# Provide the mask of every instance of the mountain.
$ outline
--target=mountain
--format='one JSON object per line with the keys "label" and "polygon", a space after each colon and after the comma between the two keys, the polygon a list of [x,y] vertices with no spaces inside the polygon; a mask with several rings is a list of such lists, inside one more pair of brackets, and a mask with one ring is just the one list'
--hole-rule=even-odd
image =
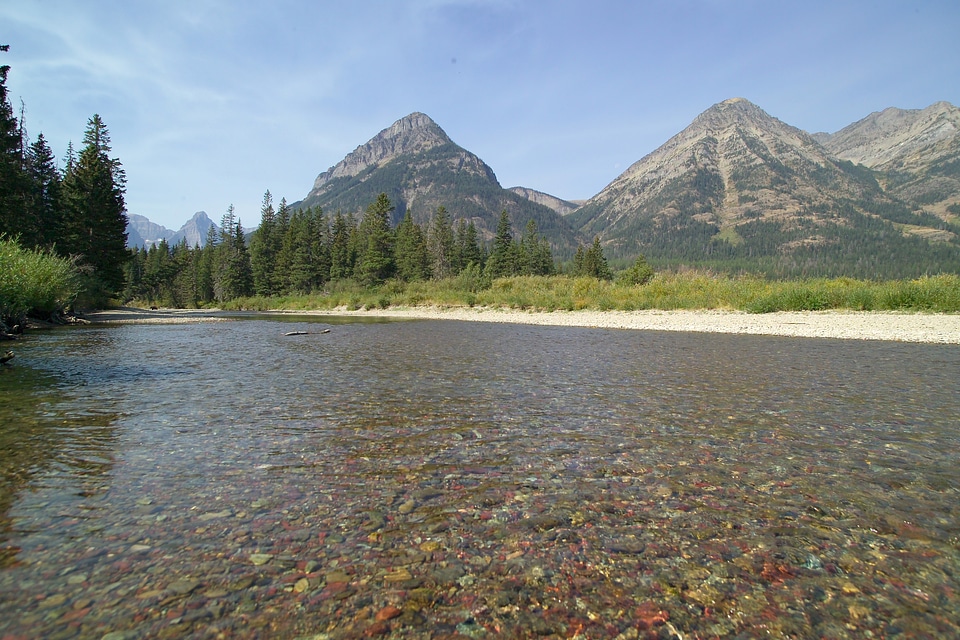
{"label": "mountain", "polygon": [[205,212],[200,211],[195,214],[176,232],[154,223],[144,216],[133,214],[128,215],[127,231],[128,235],[127,244],[128,248],[138,247],[147,249],[165,239],[168,245],[172,247],[185,240],[189,248],[205,246],[209,228],[220,229],[207,216]]}
{"label": "mountain", "polygon": [[128,235],[127,244],[127,248],[140,247],[148,248],[164,239],[168,239],[174,235],[174,232],[162,226],[152,222],[147,218],[143,216],[131,213],[128,217],[127,231]]}
{"label": "mountain", "polygon": [[834,157],[814,137],[775,118],[747,100],[736,97],[713,106],[695,118],[687,128],[635,163],[567,219],[587,237],[598,236],[608,256],[628,258],[642,253],[663,263],[715,265],[726,269],[739,267],[781,276],[811,275],[904,276],[960,267],[960,244],[939,218],[917,211],[884,191],[874,171]]}
{"label": "mountain", "polygon": [[518,186],[509,188],[508,190],[533,202],[546,206],[562,216],[571,213],[581,206],[583,202],[578,203],[561,199],[546,193],[532,189]]}
{"label": "mountain", "polygon": [[836,157],[866,166],[878,172],[881,182],[889,193],[913,205],[945,218],[950,218],[947,207],[960,204],[960,109],[946,102],[939,102],[921,110],[907,110],[891,108],[875,113],[833,134],[816,134],[824,147]]}
{"label": "mountain", "polygon": [[551,242],[559,256],[570,255],[582,240],[565,219],[551,208],[501,187],[492,169],[478,157],[454,143],[440,127],[424,113],[413,113],[401,119],[349,154],[340,162],[317,177],[311,190],[302,201],[292,204],[292,208],[319,206],[329,215],[339,210],[359,216],[382,192],[387,194],[396,208],[392,222],[397,224],[409,209],[415,222],[427,226],[438,207],[445,206],[455,223],[461,219],[473,222],[482,238],[489,239],[494,236],[500,211],[507,210],[515,235],[520,236],[530,219],[535,221],[540,234]]}
{"label": "mountain", "polygon": [[188,247],[192,248],[199,245],[201,247],[205,246],[209,230],[212,228],[219,230],[219,228],[207,215],[204,211],[199,211],[194,214],[168,241],[171,247],[185,240]]}

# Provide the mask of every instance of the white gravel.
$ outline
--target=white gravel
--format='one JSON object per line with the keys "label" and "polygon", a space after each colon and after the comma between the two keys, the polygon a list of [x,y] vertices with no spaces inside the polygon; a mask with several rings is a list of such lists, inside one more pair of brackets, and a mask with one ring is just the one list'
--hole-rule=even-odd
{"label": "white gravel", "polygon": [[381,310],[313,312],[321,314],[441,319],[469,321],[643,330],[754,334],[805,337],[960,344],[960,315],[880,312],[781,312],[765,314],[752,314],[730,311],[565,311],[543,312],[480,308],[439,308],[417,307]]}
{"label": "white gravel", "polygon": [[[465,308],[412,307],[354,311],[339,309],[327,311],[270,311],[295,315],[325,315],[432,319],[643,330],[754,334],[804,337],[960,344],[960,314],[825,311],[821,312],[782,312],[763,314],[711,310],[693,311],[571,311],[535,312],[477,307]],[[209,310],[156,310],[125,309],[89,313],[86,317],[91,322],[140,322],[173,323],[222,320],[225,315]]]}

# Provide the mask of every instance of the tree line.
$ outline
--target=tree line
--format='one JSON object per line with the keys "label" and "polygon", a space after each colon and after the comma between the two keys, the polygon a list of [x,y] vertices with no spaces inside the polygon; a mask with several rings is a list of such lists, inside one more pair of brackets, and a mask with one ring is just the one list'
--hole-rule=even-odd
{"label": "tree line", "polygon": [[[390,215],[395,206],[383,192],[366,209],[358,221],[352,213],[329,216],[318,206],[292,210],[283,198],[275,208],[271,192],[267,191],[262,201],[260,225],[248,238],[231,204],[217,229],[212,228],[203,247],[190,247],[184,242],[171,247],[164,240],[148,249],[135,248],[126,267],[125,299],[149,301],[176,307],[200,306],[252,295],[267,297],[319,293],[332,281],[351,280],[370,288],[391,280],[406,282],[452,278],[467,272],[484,281],[518,275],[551,275],[558,272],[549,243],[539,235],[534,221],[529,222],[520,236],[515,236],[507,211],[501,211],[496,233],[489,246],[481,239],[473,222],[461,218],[455,222],[444,206],[438,207],[425,227],[413,221],[409,210],[395,228],[391,228]],[[612,274],[597,240],[589,249],[580,248],[572,270],[576,274],[611,279]]]}
{"label": "tree line", "polygon": [[[21,249],[69,259],[76,267],[80,283],[92,302],[102,303],[122,290],[124,283],[123,265],[129,257],[126,247],[125,173],[119,160],[112,156],[109,131],[100,116],[95,114],[88,120],[81,149],[77,153],[70,142],[63,165],[59,166],[42,132],[31,142],[27,133],[23,111],[17,119],[10,102],[6,83],[10,66],[4,64],[0,69],[0,239],[13,240]],[[1,45],[0,52],[6,52],[10,47]]]}

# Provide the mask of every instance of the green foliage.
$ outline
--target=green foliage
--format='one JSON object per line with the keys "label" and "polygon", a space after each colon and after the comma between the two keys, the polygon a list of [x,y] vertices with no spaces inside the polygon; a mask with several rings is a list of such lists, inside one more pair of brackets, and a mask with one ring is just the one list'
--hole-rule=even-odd
{"label": "green foliage", "polygon": [[374,203],[367,208],[358,230],[360,251],[356,274],[362,283],[369,285],[380,284],[392,276],[395,270],[394,249],[394,238],[390,228],[389,215],[395,208],[386,193],[381,192]]}
{"label": "green foliage", "polygon": [[261,211],[261,217],[260,224],[251,237],[250,242],[251,267],[256,295],[267,296],[280,294],[280,273],[277,267],[283,241],[283,233],[278,227],[277,217],[273,205],[271,192],[267,190],[264,195]]}
{"label": "green foliage", "polygon": [[435,278],[442,279],[451,277],[457,268],[455,264],[455,255],[457,246],[451,218],[445,207],[441,206],[437,209],[428,231],[427,238],[427,247],[432,260],[431,271]]}
{"label": "green foliage", "polygon": [[605,257],[599,241],[599,238],[595,237],[590,248],[585,251],[581,245],[578,249],[574,257],[574,265],[573,276],[585,276],[605,280],[609,280],[613,279],[613,274]]}
{"label": "green foliage", "polygon": [[492,250],[486,262],[486,276],[492,280],[502,277],[514,275],[520,272],[520,266],[518,262],[518,253],[513,242],[512,225],[506,210],[501,211]]}
{"label": "green foliage", "polygon": [[[396,231],[395,259],[397,277],[401,280],[409,282],[429,279],[431,274],[431,258],[424,235],[420,226],[414,223],[411,215],[408,210]],[[450,239],[452,245],[452,235]]]}
{"label": "green foliage", "polygon": [[[0,234],[11,236],[21,233],[26,210],[28,182],[23,168],[24,164],[22,131],[11,106],[6,85],[7,76],[10,66],[0,64]],[[2,45],[0,51],[7,51],[8,45]],[[32,242],[33,229],[29,229],[29,235]]]}
{"label": "green foliage", "polygon": [[649,264],[641,253],[637,258],[632,266],[628,269],[617,275],[617,283],[635,286],[639,286],[647,284],[653,277],[655,273],[653,268]]}
{"label": "green foliage", "polygon": [[0,322],[9,326],[21,323],[29,313],[43,318],[65,310],[73,301],[79,290],[78,273],[71,260],[41,249],[23,249],[16,240],[0,235]]}
{"label": "green foliage", "polygon": [[128,257],[126,248],[125,175],[119,161],[109,155],[111,150],[109,133],[100,116],[95,114],[89,121],[84,137],[84,145],[74,165],[68,169],[63,181],[64,203],[64,218],[58,251],[65,255],[77,255],[80,265],[90,267],[94,278],[102,284],[104,291],[117,294],[123,289],[123,265]]}

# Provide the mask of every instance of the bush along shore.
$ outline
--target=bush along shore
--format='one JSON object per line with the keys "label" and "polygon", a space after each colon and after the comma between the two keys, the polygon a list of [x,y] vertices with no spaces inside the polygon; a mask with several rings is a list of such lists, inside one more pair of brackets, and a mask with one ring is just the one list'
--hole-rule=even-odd
{"label": "bush along shore", "polygon": [[[929,276],[913,280],[872,281],[847,278],[771,281],[755,276],[729,276],[693,271],[673,273],[659,273],[643,285],[586,277],[552,276],[518,276],[486,281],[476,274],[467,273],[452,279],[411,282],[390,281],[370,288],[348,280],[331,282],[323,292],[303,295],[235,298],[220,305],[224,310],[284,310],[295,311],[344,309],[351,310],[425,306],[444,307],[482,307],[540,311],[616,310],[621,311],[654,310],[722,310],[764,313],[783,311],[822,311],[831,310],[960,313],[960,275]],[[150,306],[152,301],[137,301],[143,306]]]}
{"label": "bush along shore", "polygon": [[16,240],[0,236],[0,339],[10,339],[21,333],[29,317],[57,320],[73,301],[80,290],[79,276],[72,260],[41,249],[23,249]]}

